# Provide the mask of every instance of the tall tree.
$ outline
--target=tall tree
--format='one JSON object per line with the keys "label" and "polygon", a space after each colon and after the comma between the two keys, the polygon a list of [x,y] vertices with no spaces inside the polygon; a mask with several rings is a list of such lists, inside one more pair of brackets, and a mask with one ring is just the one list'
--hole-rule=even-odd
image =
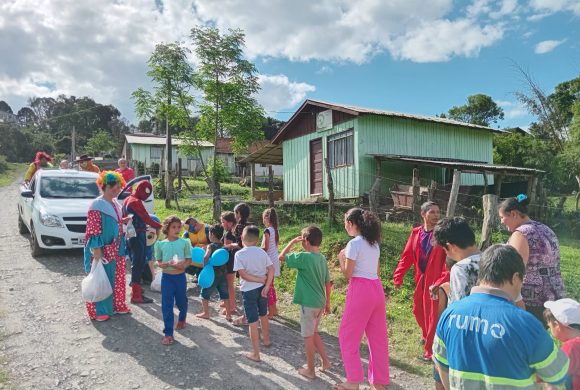
{"label": "tall tree", "polygon": [[[194,80],[196,86],[202,93],[203,99],[199,106],[200,115],[195,132],[204,139],[216,144],[219,137],[230,136],[233,140],[232,147],[236,153],[247,149],[248,145],[255,141],[263,138],[262,125],[264,110],[258,103],[255,97],[260,88],[257,79],[257,71],[254,64],[244,58],[243,53],[245,42],[245,34],[240,30],[229,30],[223,35],[216,27],[194,27],[191,31],[191,37],[199,64]],[[208,183],[213,193],[213,216],[215,220],[219,220],[221,209],[221,197],[220,184],[214,168],[212,177],[208,179]]]}
{"label": "tall tree", "polygon": [[8,103],[2,100],[1,102],[0,100],[0,111],[8,113],[13,114],[13,110],[12,109]]}
{"label": "tall tree", "polygon": [[484,94],[476,94],[468,97],[467,104],[460,106],[455,106],[450,109],[449,110],[447,115],[442,114],[442,117],[447,117],[454,120],[484,126],[489,126],[493,123],[497,123],[498,120],[503,120],[504,116],[504,113],[501,107],[496,104],[491,97]]}
{"label": "tall tree", "polygon": [[170,208],[173,185],[173,177],[171,173],[172,161],[172,141],[171,126],[186,126],[189,122],[189,112],[194,100],[190,92],[192,85],[193,70],[187,60],[188,49],[183,47],[179,42],[166,44],[162,43],[156,46],[148,62],[149,70],[147,74],[155,84],[153,93],[140,88],[133,92],[132,96],[135,101],[137,116],[142,120],[161,119],[165,121],[166,144],[165,151],[165,207]]}

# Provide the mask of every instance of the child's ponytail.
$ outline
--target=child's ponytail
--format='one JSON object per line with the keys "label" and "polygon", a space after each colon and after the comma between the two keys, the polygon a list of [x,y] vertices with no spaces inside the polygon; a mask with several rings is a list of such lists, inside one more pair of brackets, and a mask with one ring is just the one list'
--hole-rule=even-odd
{"label": "child's ponytail", "polygon": [[349,209],[345,215],[346,220],[354,224],[359,230],[361,235],[371,246],[380,241],[381,227],[380,221],[378,217],[375,213],[358,208]]}
{"label": "child's ponytail", "polygon": [[276,244],[279,244],[278,220],[276,209],[272,208],[268,208],[264,210],[263,216],[267,218],[268,218],[270,225],[274,228],[275,234],[275,240]]}

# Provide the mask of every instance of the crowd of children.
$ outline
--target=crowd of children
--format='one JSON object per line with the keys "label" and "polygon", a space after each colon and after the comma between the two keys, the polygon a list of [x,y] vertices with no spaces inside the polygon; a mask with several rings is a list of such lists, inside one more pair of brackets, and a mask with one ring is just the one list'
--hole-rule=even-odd
{"label": "crowd of children", "polygon": [[[246,356],[253,361],[260,362],[260,344],[267,348],[272,344],[269,331],[269,321],[278,314],[275,280],[281,274],[281,267],[297,269],[293,303],[300,306],[300,325],[307,365],[297,370],[299,374],[310,379],[316,378],[316,353],[320,356],[322,372],[332,366],[318,331],[322,316],[329,313],[332,283],[327,261],[320,251],[324,233],[316,226],[307,226],[279,252],[278,214],[274,208],[266,209],[262,216],[264,231],[249,222],[250,207],[242,202],[231,211],[222,213],[219,224],[207,225],[188,217],[184,225],[178,216],[169,216],[163,221],[161,230],[166,238],[155,243],[153,253],[155,264],[161,271],[161,303],[164,325],[162,344],[171,345],[174,341],[173,332],[186,327],[188,307],[186,273],[192,264],[192,245],[203,246],[205,252],[201,266],[206,266],[215,252],[223,248],[228,251],[227,263],[213,267],[214,277],[212,285],[200,288],[202,311],[195,316],[201,320],[210,318],[209,303],[216,289],[221,301],[221,314],[235,325],[248,325],[252,349]],[[346,213],[344,219],[345,232],[352,238],[338,256],[341,272],[348,281],[345,305],[339,329],[339,343],[347,381],[334,386],[338,390],[358,389],[365,376],[360,355],[361,339],[366,336],[369,351],[368,380],[373,389],[384,389],[389,383],[389,360],[385,295],[379,273],[381,223],[375,213],[354,207]],[[436,318],[448,312],[445,307],[459,301],[467,302],[472,288],[480,281],[478,277],[481,255],[475,243],[475,235],[463,218],[446,218],[430,225],[429,244],[447,254],[445,277],[439,279],[440,283],[423,287],[436,303]],[[580,304],[570,298],[546,302],[545,320],[553,335],[563,342],[562,349],[570,358],[569,388],[577,390],[580,386]],[[433,348],[436,367],[434,375],[438,388],[449,388],[448,373],[442,370],[442,336],[438,332]],[[236,276],[239,280],[243,312],[238,312],[235,292]],[[395,274],[399,283],[410,265]],[[410,242],[425,251],[421,238]],[[178,320],[174,325],[174,305],[179,309]],[[413,256],[419,267],[424,256]],[[191,233],[196,237],[195,242],[190,239]],[[434,210],[431,204],[425,211]],[[185,224],[186,234],[181,235]],[[445,372],[444,380],[439,376]],[[199,241],[202,234],[204,242]]]}

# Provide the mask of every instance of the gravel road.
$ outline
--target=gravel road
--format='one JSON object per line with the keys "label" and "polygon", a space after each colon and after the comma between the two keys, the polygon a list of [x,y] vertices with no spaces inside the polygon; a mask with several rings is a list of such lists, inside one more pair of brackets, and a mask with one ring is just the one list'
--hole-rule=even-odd
{"label": "gravel road", "polygon": [[[214,313],[213,320],[198,320],[194,315],[200,308],[197,289],[191,288],[188,292],[190,299],[188,325],[184,331],[176,332],[176,344],[167,348],[160,344],[162,324],[159,293],[149,293],[156,303],[132,307],[133,315],[118,315],[103,323],[92,322],[87,319],[80,293],[80,283],[84,275],[81,251],[60,251],[47,256],[33,258],[30,254],[28,237],[17,233],[17,208],[18,184],[14,184],[0,188],[0,202],[2,209],[0,228],[0,363],[9,376],[8,383],[0,384],[0,388],[23,389],[310,389],[330,389],[343,375],[337,340],[331,336],[324,337],[334,367],[326,374],[320,374],[318,379],[309,381],[296,374],[296,368],[304,363],[302,340],[298,331],[277,321],[271,323],[272,348],[263,351],[262,363],[251,362],[242,355],[251,348],[246,328],[234,327]],[[392,367],[392,389],[422,389],[431,387],[430,382]]]}

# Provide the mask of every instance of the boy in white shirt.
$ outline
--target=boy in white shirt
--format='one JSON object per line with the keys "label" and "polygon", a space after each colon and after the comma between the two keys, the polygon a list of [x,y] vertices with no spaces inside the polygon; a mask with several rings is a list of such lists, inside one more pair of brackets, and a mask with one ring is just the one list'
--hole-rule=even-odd
{"label": "boy in white shirt", "polygon": [[240,290],[242,294],[244,309],[249,326],[249,333],[252,344],[253,351],[246,356],[251,360],[258,362],[260,361],[260,352],[258,324],[258,319],[262,330],[263,343],[266,348],[271,345],[269,334],[269,324],[267,314],[267,298],[274,274],[274,269],[272,261],[266,252],[261,248],[256,246],[258,242],[260,232],[258,227],[254,226],[246,226],[242,233],[242,240],[244,247],[235,254],[234,265],[234,271],[238,271],[240,278]]}

